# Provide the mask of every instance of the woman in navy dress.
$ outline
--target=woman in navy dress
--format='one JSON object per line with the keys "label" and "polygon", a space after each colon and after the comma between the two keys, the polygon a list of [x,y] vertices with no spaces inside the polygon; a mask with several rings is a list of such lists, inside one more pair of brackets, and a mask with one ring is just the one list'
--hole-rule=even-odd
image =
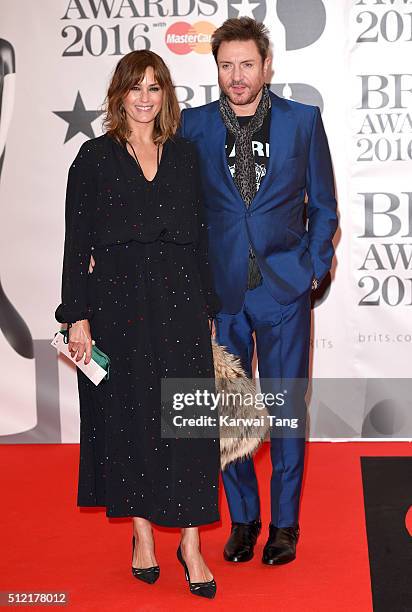
{"label": "woman in navy dress", "polygon": [[[190,576],[191,592],[211,598],[217,589],[213,577],[200,552],[198,526],[218,521],[219,440],[215,437],[207,439],[161,438],[161,378],[213,378],[214,374],[208,318],[213,318],[219,309],[207,260],[207,229],[203,220],[195,146],[176,135],[179,119],[179,109],[169,71],[160,57],[149,51],[135,51],[123,57],[117,65],[107,94],[106,134],[83,144],[69,171],[66,199],[66,227],[62,285],[62,302],[56,310],[56,320],[69,324],[69,348],[73,357],[90,361],[92,341],[111,358],[110,378],[96,386],[77,368],[81,419],[78,506],[105,506],[108,517],[133,517],[133,545],[132,572],[137,578],[152,583],[160,576],[151,524],[183,528],[178,557]],[[91,254],[95,263],[92,274],[88,271]]]}

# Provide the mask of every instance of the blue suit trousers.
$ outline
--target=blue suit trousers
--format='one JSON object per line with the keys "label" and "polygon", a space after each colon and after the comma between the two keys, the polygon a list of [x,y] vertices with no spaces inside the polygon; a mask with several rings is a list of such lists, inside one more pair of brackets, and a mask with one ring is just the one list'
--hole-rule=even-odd
{"label": "blue suit trousers", "polygon": [[[252,364],[256,343],[256,350],[260,379],[270,386],[268,379],[298,379],[298,390],[294,393],[292,410],[300,419],[300,431],[302,427],[302,419],[306,420],[305,394],[307,387],[310,339],[310,292],[306,292],[295,301],[287,305],[282,305],[275,300],[263,284],[254,289],[246,291],[243,307],[237,314],[219,313],[215,321],[217,342],[227,347],[230,352],[240,357],[243,367],[248,375],[252,376]],[[272,472],[270,487],[271,495],[271,523],[278,527],[289,527],[297,523],[304,465],[305,435],[282,434],[272,428],[270,445]],[[234,462],[222,472],[224,486],[231,516],[233,522],[248,523],[260,517],[260,505],[257,480],[252,459]],[[279,416],[279,407],[269,408],[269,412]],[[289,401],[288,415],[291,409]],[[267,391],[262,385],[262,392]]]}

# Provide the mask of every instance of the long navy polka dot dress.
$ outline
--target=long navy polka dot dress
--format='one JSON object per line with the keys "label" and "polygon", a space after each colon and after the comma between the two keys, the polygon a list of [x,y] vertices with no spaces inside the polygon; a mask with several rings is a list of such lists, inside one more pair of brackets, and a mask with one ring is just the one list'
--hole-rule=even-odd
{"label": "long navy polka dot dress", "polygon": [[[83,144],[69,171],[66,199],[66,224],[61,303],[56,311],[56,320],[67,323],[89,318],[93,340],[111,359],[110,378],[96,386],[77,369],[80,404],[80,456],[78,494],[78,506],[105,506],[107,517],[140,516],[163,526],[186,527],[219,521],[218,506],[219,442],[216,436],[210,439],[165,439],[160,434],[161,378],[214,378],[208,321],[219,309],[207,260],[207,230],[202,215],[196,154],[192,143],[178,137],[165,143],[159,168],[154,180],[148,182],[125,147],[107,134]],[[91,253],[96,261],[93,274],[87,273]]]}

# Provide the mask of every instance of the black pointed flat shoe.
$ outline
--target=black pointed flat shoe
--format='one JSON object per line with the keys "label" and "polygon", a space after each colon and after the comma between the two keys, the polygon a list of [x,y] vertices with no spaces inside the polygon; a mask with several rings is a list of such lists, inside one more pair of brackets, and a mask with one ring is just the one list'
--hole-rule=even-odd
{"label": "black pointed flat shoe", "polygon": [[[136,568],[132,566],[132,573],[134,577],[146,583],[151,584],[155,583],[159,577],[160,573],[160,567],[158,566],[154,566],[146,568]],[[135,545],[135,537],[133,534],[132,541],[132,562],[133,560]]]}
{"label": "black pointed flat shoe", "polygon": [[210,581],[204,582],[194,583],[190,581],[190,577],[186,562],[184,561],[181,550],[180,544],[177,553],[177,557],[179,561],[183,566],[185,574],[185,578],[189,583],[190,592],[195,595],[211,599],[215,597],[217,587],[214,578]]}

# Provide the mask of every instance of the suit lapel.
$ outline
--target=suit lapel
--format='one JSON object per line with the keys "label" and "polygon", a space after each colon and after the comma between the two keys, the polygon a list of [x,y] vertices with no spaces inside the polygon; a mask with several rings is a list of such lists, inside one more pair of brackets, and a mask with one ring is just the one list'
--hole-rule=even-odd
{"label": "suit lapel", "polygon": [[[277,96],[270,91],[271,100],[270,141],[270,155],[266,174],[256,195],[251,204],[250,208],[256,205],[273,183],[277,176],[289,152],[288,145],[288,138],[291,132],[290,127],[291,115],[287,103],[284,99]],[[232,177],[228,166],[225,147],[226,137],[226,128],[221,118],[218,103],[211,108],[207,118],[207,123],[205,135],[205,140],[208,150],[208,160],[215,168],[233,195],[241,204],[245,206]]]}
{"label": "suit lapel", "polygon": [[256,195],[251,204],[251,207],[255,206],[259,201],[271,187],[288,155],[288,138],[290,135],[290,125],[291,115],[289,109],[285,100],[277,96],[270,91],[272,105],[271,106],[270,133],[269,137],[270,147],[270,155],[266,174]]}
{"label": "suit lapel", "polygon": [[226,128],[221,118],[219,106],[217,105],[212,108],[207,120],[205,139],[209,151],[208,160],[216,169],[234,196],[244,205],[241,197],[232,177],[228,166],[225,146],[226,140]]}

